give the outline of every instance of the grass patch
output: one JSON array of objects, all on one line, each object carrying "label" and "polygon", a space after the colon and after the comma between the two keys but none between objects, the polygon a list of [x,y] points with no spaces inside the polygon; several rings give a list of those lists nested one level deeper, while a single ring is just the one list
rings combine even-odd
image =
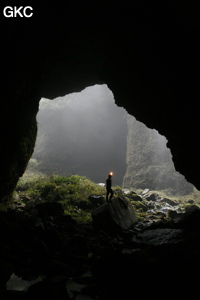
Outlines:
[{"label": "grass patch", "polygon": [[18,202],[22,202],[26,203],[30,200],[35,201],[56,201],[61,203],[64,209],[65,213],[70,215],[78,221],[83,222],[89,222],[91,219],[91,211],[95,206],[88,200],[89,196],[94,195],[98,195],[104,197],[106,192],[105,188],[93,182],[89,179],[83,176],[74,175],[70,177],[65,177],[57,175],[45,176],[40,176],[40,174],[30,176],[26,175],[26,177],[21,178],[17,185],[15,195],[15,203],[16,201],[16,192],[18,196]]},{"label": "grass patch", "polygon": [[[68,177],[57,175],[53,175],[47,176],[37,172],[29,170],[19,181],[15,190],[12,201],[8,205],[8,207],[21,207],[30,201],[56,201],[62,204],[65,214],[70,215],[75,221],[86,223],[91,221],[91,211],[103,202],[98,203],[96,199],[92,201],[89,200],[89,196],[94,195],[101,196],[101,201],[105,202],[106,188],[95,183],[86,177],[75,175]],[[156,191],[149,191],[150,194],[155,193],[164,198],[169,198],[177,202],[184,207],[185,205],[193,203],[200,206],[200,193],[197,189],[192,193],[188,195],[172,195],[170,190]],[[129,189],[130,194],[132,194],[132,198],[130,200],[137,213],[138,220],[143,220],[145,217],[147,208],[144,201],[139,201],[138,194],[141,194],[142,190]],[[127,197],[120,186],[114,186],[113,189],[114,193],[114,197]],[[0,210],[7,210],[4,205]]]}]

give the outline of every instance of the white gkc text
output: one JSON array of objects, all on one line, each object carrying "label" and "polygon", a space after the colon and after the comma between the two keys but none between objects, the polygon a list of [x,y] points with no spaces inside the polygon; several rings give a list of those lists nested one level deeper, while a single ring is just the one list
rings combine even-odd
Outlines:
[{"label": "white gkc text", "polygon": [[30,6],[22,7],[24,6],[16,7],[18,6],[11,7],[13,6],[6,6],[3,10],[3,14],[6,18],[17,17],[22,17],[29,18],[33,16],[33,8]]}]

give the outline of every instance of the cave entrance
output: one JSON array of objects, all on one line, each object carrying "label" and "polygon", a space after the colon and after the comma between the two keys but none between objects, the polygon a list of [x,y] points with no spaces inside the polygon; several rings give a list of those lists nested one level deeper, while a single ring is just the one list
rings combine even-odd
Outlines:
[{"label": "cave entrance", "polygon": [[37,167],[38,171],[45,175],[56,174],[63,176],[80,175],[85,176],[97,183],[105,182],[108,172],[113,171],[115,175],[113,179],[114,184],[128,188],[158,190],[169,190],[179,193],[189,193],[193,191],[193,186],[185,180],[185,178],[175,170],[170,149],[166,147],[167,139],[159,134],[156,130],[147,128],[144,124],[138,121],[127,113],[125,109],[116,105],[113,94],[106,85],[96,85],[85,88],[82,92],[74,93],[51,100],[42,98],[40,102],[39,112],[37,116],[38,124],[38,132],[35,149],[28,169]]},{"label": "cave entrance", "polygon": [[45,174],[58,174],[64,176],[70,176],[75,174],[85,176],[97,183],[104,182],[109,172],[113,171],[115,175],[112,181],[117,185],[122,185],[123,180],[126,170],[126,148],[127,126],[127,113],[125,109],[118,107],[115,103],[113,95],[106,85],[96,85],[86,88],[78,93],[74,93],[51,100],[42,98],[40,102],[39,112],[37,116],[38,126],[38,132],[35,149],[32,158],[38,161],[38,170]]}]

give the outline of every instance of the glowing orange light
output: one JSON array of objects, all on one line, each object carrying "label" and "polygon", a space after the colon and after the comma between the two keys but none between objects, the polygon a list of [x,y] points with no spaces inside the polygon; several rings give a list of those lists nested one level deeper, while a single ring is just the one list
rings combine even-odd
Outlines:
[{"label": "glowing orange light", "polygon": [[110,172],[109,175],[112,176],[113,174],[113,172]]}]

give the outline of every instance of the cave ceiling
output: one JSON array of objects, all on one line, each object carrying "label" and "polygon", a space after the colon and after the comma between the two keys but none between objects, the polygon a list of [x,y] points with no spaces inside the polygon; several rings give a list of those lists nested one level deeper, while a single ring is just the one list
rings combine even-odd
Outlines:
[{"label": "cave ceiling", "polygon": [[[200,190],[200,183],[198,177],[200,167],[199,148],[199,54],[199,24],[197,8],[191,1],[186,5],[177,1],[169,1],[165,4],[158,1],[120,1],[114,4],[108,1],[41,1],[37,3],[29,1],[34,11],[32,18],[6,18],[1,15],[1,122],[2,158],[2,174],[6,174],[8,168],[15,167],[21,156],[16,157],[16,150],[18,142],[23,136],[23,129],[33,125],[41,97],[53,98],[84,89],[88,86],[106,83],[113,92],[117,106],[122,106],[131,114],[151,128],[155,128],[168,139],[168,146],[171,150],[175,168]],[[2,1],[1,6],[2,10],[7,5],[7,1]],[[1,181],[9,180],[9,175],[5,175]],[[10,6],[17,5],[12,0]],[[18,5],[26,5],[24,0]],[[23,166],[18,174],[23,173]]]}]

